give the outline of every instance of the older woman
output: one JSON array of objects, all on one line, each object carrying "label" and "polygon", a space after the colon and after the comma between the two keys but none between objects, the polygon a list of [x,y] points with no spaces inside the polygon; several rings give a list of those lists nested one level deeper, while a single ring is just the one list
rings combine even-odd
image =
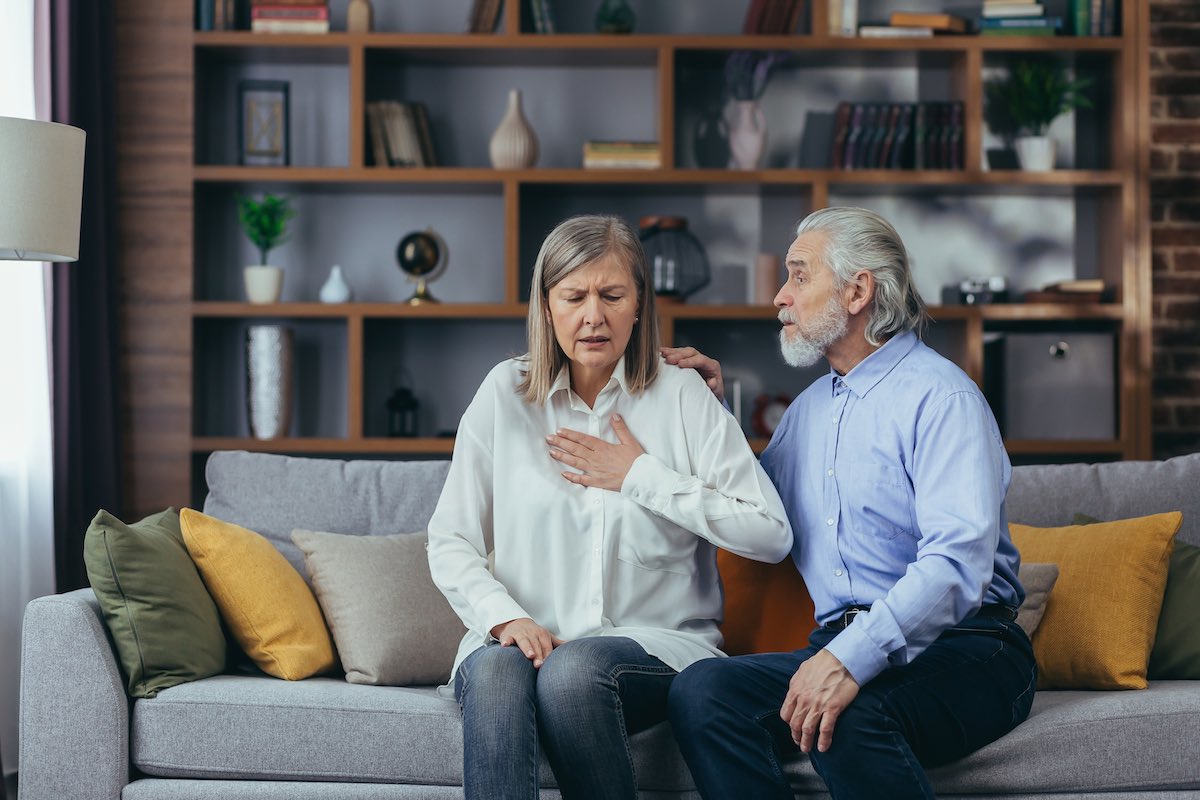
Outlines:
[{"label": "older woman", "polygon": [[545,752],[565,798],[636,798],[638,791],[627,736],[666,719],[667,692],[676,673],[699,659],[720,655],[721,590],[714,557],[717,546],[753,559],[776,562],[788,555],[793,539],[779,498],[751,452],[736,421],[723,410],[698,374],[660,362],[653,292],[640,242],[629,226],[614,217],[582,216],[561,222],[547,237],[536,260],[528,316],[529,353],[493,368],[461,420],[449,475],[429,527],[429,557],[433,578],[467,628],[454,668],[454,690],[464,716],[464,785],[467,798],[538,798],[539,747]]}]

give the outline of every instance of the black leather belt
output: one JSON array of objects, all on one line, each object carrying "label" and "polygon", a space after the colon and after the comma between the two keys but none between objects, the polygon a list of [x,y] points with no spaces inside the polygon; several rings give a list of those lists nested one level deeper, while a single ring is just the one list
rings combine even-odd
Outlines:
[{"label": "black leather belt", "polygon": [[[1008,621],[1015,621],[1017,614],[1017,610],[1010,606],[1002,604],[985,604],[973,616],[977,616],[1000,619]],[[836,631],[840,631],[848,627],[855,617],[862,613],[869,611],[870,607],[863,605],[856,605],[848,608],[840,615],[824,625],[825,628]]]}]

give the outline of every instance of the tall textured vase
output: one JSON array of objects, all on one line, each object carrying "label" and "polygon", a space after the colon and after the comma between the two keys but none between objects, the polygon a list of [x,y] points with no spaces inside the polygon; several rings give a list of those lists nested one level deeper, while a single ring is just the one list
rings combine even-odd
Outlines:
[{"label": "tall textured vase", "polygon": [[752,170],[760,168],[766,145],[767,135],[765,115],[756,101],[750,100],[733,101],[729,108],[729,125],[730,167],[735,169]]},{"label": "tall textured vase", "polygon": [[267,440],[286,436],[290,428],[293,394],[293,357],[294,343],[292,330],[286,325],[249,325],[246,334],[247,404],[250,433],[256,439]]},{"label": "tall textured vase", "polygon": [[520,90],[510,90],[508,108],[505,116],[491,137],[489,144],[489,155],[493,167],[499,169],[521,169],[531,167],[537,163],[539,152],[537,137],[522,111]]}]

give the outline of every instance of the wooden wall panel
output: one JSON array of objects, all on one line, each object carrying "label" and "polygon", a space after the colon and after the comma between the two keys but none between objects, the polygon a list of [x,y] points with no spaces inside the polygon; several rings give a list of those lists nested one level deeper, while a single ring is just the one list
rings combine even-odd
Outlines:
[{"label": "wooden wall panel", "polygon": [[117,151],[119,270],[121,276],[120,345],[125,511],[131,517],[190,502],[191,333],[189,311],[192,282],[192,233],[193,3],[188,0],[116,0]]}]

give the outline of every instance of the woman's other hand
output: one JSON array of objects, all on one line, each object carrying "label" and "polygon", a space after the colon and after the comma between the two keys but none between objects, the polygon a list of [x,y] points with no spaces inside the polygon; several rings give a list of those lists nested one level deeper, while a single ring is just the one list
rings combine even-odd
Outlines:
[{"label": "woman's other hand", "polygon": [[620,415],[613,414],[611,422],[619,443],[614,444],[592,436],[568,429],[561,429],[557,435],[546,436],[546,440],[550,447],[550,456],[565,465],[579,470],[582,474],[565,471],[561,474],[570,482],[583,486],[601,488],[619,492],[627,474],[635,461],[645,451],[629,431]]},{"label": "woman's other hand", "polygon": [[718,400],[723,403],[725,399],[724,394],[723,378],[719,362],[705,355],[692,347],[660,347],[660,353],[668,363],[683,368],[696,370],[705,381]]},{"label": "woman's other hand", "polygon": [[494,626],[489,633],[503,646],[517,646],[533,664],[538,669],[554,648],[565,643],[530,618],[519,618]]}]

